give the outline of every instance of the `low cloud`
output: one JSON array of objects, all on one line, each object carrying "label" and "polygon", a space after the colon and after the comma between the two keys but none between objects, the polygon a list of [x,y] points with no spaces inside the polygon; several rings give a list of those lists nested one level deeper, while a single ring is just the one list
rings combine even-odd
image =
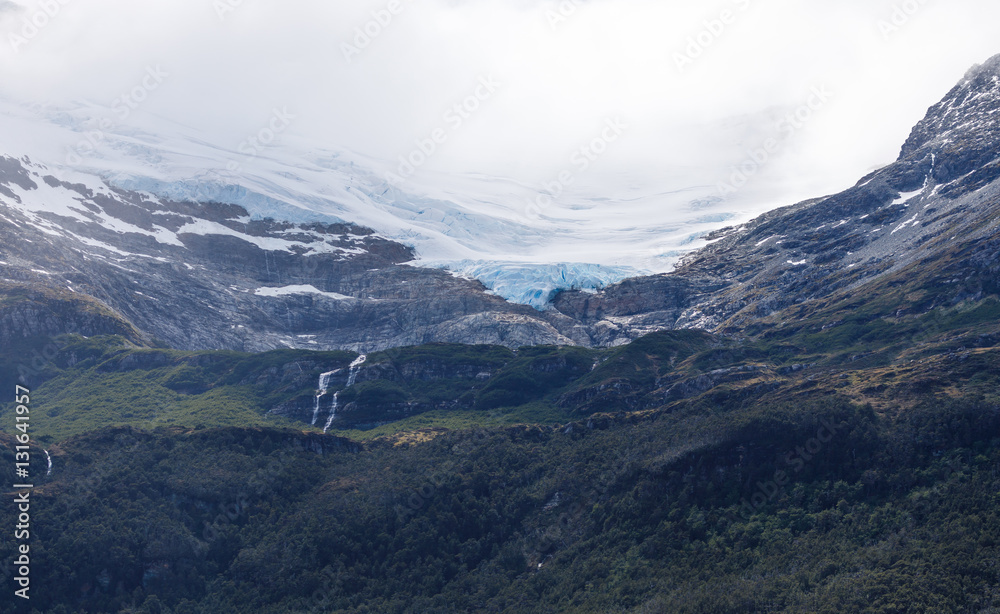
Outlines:
[{"label": "low cloud", "polygon": [[[172,76],[143,109],[233,150],[278,108],[290,108],[297,118],[288,133],[316,147],[345,148],[381,161],[389,171],[447,121],[447,114],[487,77],[500,84],[415,173],[440,172],[503,176],[540,190],[572,166],[572,156],[599,135],[609,117],[621,118],[629,127],[562,197],[572,201],[576,189],[616,196],[633,191],[648,193],[718,185],[777,131],[777,120],[808,103],[813,88],[824,87],[836,95],[781,147],[732,202],[743,212],[758,211],[849,185],[872,167],[894,159],[911,126],[973,65],[999,51],[1000,7],[985,1],[854,0],[817,4],[780,0],[661,1],[645,0],[370,0],[348,3],[291,0],[279,4],[253,0],[66,1],[37,33],[16,49],[8,42],[45,3],[28,4],[18,16],[9,13],[20,5],[0,0],[4,33],[0,45],[0,94],[30,102],[62,104],[83,100],[109,107],[141,79],[147,66],[160,66]],[[669,221],[672,203],[656,214]]]}]

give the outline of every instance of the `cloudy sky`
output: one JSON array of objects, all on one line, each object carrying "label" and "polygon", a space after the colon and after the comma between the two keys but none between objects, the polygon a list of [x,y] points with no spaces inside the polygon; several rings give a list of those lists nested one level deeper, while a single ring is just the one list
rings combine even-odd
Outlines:
[{"label": "cloudy sky", "polygon": [[741,206],[761,210],[847,187],[872,168],[893,161],[913,124],[958,81],[967,69],[1000,51],[1000,4],[983,0],[845,0],[824,3],[786,0],[351,0],[345,3],[310,0],[0,0],[0,95],[9,99],[60,104],[83,100],[114,108],[154,70],[165,76],[141,101],[142,110],[203,134],[206,140],[234,150],[269,121],[276,107],[296,116],[286,133],[320,146],[345,148],[385,162],[383,170],[408,170],[400,162],[437,135],[433,155],[415,169],[412,179],[426,182],[428,174],[461,172],[506,177],[544,192],[567,169],[574,173],[574,190],[587,189],[592,197],[633,188],[651,191],[694,185],[723,187],[741,182],[734,169],[753,168],[752,159],[770,141],[773,150],[748,183]]}]

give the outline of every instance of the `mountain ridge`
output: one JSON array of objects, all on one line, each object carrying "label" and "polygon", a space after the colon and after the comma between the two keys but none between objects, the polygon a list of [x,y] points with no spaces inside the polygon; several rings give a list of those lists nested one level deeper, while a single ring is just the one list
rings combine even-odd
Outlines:
[{"label": "mountain ridge", "polygon": [[[597,293],[564,292],[554,300],[555,309],[593,325],[601,322],[611,334],[600,340],[604,343],[657,328],[703,327],[712,330],[736,329],[790,305],[860,288],[863,284],[942,251],[953,236],[973,241],[996,234],[1000,171],[1000,55],[972,70],[913,130],[897,161],[874,172],[840,194],[809,200],[769,212],[739,227],[724,229],[710,235],[711,245],[687,255],[674,272],[622,282]],[[692,288],[717,287],[706,297],[691,293]],[[628,297],[642,295],[641,307],[634,310]]]},{"label": "mountain ridge", "polygon": [[[688,328],[735,332],[791,306],[855,291],[911,264],[946,252],[952,237],[973,241],[994,235],[1000,174],[1000,59],[999,55],[974,68],[913,129],[896,162],[874,172],[844,192],[775,209],[743,225],[713,232],[708,246],[688,254],[672,273],[628,279],[599,291],[562,290],[543,312],[507,303],[477,283],[440,271],[410,266],[414,251],[369,229],[344,224],[298,223],[251,219],[239,205],[177,202],[109,186],[98,179],[87,185],[57,178],[46,166],[7,157],[0,160],[0,195],[5,213],[0,226],[7,240],[0,262],[7,280],[62,287],[92,295],[142,332],[148,343],[156,338],[178,349],[266,350],[282,347],[363,352],[434,342],[505,345],[510,348],[546,344],[604,347],[624,344],[654,331]],[[69,254],[83,255],[81,263],[53,276],[53,263],[80,259]],[[71,274],[79,276],[78,283],[53,279]]]}]

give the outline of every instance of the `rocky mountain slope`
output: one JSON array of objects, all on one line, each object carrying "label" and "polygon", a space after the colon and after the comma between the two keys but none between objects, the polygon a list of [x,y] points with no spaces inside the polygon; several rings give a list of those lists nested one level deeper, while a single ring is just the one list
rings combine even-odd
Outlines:
[{"label": "rocky mountain slope", "polygon": [[996,239],[1000,212],[1000,55],[973,69],[914,129],[896,162],[862,179],[857,185],[841,193],[772,211],[742,226],[714,233],[715,243],[691,255],[671,274],[627,280],[595,295],[579,292],[564,292],[553,302],[556,309],[586,325],[595,344],[616,343],[657,329],[693,327],[733,332],[793,305],[814,304],[831,297],[870,293],[873,284],[915,263],[939,261],[959,246],[969,247],[968,258],[981,263],[998,262]]},{"label": "rocky mountain slope", "polygon": [[[145,341],[183,349],[230,349],[260,351],[283,347],[371,350],[430,342],[496,343],[510,346],[575,343],[549,322],[554,319],[528,307],[510,304],[486,292],[482,285],[438,270],[407,266],[413,251],[366,228],[342,224],[295,224],[265,219],[253,220],[241,206],[167,201],[144,194],[114,188],[83,174],[70,182],[59,178],[48,167],[25,160],[0,157],[0,289],[9,296],[40,288],[67,304],[71,297],[87,297],[119,317],[121,327],[130,328]],[[68,331],[75,316],[40,322],[9,300],[0,316],[0,338],[11,339],[50,329]],[[86,335],[112,332],[105,327],[84,325],[71,329]],[[565,317],[558,327],[573,331]]]},{"label": "rocky mountain slope", "polygon": [[[897,160],[842,193],[773,211],[740,227],[716,232],[714,244],[689,256],[674,273],[628,280],[597,294],[563,291],[546,312],[505,303],[478,284],[437,271],[406,266],[412,251],[365,228],[339,224],[296,224],[252,219],[239,206],[172,202],[108,186],[92,178],[64,180],[41,164],[7,158],[0,160],[0,269],[6,291],[25,286],[88,296],[109,308],[145,339],[184,349],[235,349],[253,351],[285,347],[368,351],[431,342],[500,344],[511,348],[536,344],[617,345],[657,330],[683,328],[733,331],[793,305],[853,292],[914,262],[936,258],[958,243],[985,241],[996,234],[1000,168],[1000,60],[1000,56],[972,70],[914,129]],[[27,321],[8,312],[2,322]],[[0,337],[17,335],[10,324]],[[45,327],[30,321],[27,329]]]},{"label": "rocky mountain slope", "polygon": [[[117,188],[89,176],[58,177],[63,173],[25,159],[0,160],[0,282],[8,296],[23,295],[26,288],[42,288],[65,305],[72,294],[120,319],[114,331],[103,325],[80,329],[83,334],[121,333],[180,349],[230,349],[258,351],[280,348],[372,350],[434,342],[520,346],[547,344],[599,347],[623,344],[654,331],[689,327],[735,334],[791,306],[818,307],[823,301],[869,293],[880,283],[915,263],[944,262],[959,249],[971,263],[996,262],[1000,159],[1000,56],[974,69],[916,126],[897,160],[842,193],[772,211],[744,225],[714,233],[712,245],[692,254],[671,274],[630,279],[596,294],[565,290],[543,312],[509,303],[485,291],[480,283],[409,265],[413,251],[366,228],[344,224],[299,224],[253,219],[240,206],[169,201]],[[60,327],[52,309],[45,325],[15,301],[7,300],[0,315],[0,339]]]}]

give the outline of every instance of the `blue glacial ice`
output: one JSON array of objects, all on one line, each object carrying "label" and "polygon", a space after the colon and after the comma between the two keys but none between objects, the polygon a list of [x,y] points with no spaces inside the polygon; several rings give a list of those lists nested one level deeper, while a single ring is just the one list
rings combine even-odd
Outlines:
[{"label": "blue glacial ice", "polygon": [[647,272],[632,267],[610,266],[582,263],[565,263],[549,264],[498,262],[465,260],[451,263],[443,263],[439,265],[457,275],[478,280],[492,292],[513,303],[529,305],[539,310],[545,310],[559,291],[573,289],[587,291],[596,291],[623,280]]}]

